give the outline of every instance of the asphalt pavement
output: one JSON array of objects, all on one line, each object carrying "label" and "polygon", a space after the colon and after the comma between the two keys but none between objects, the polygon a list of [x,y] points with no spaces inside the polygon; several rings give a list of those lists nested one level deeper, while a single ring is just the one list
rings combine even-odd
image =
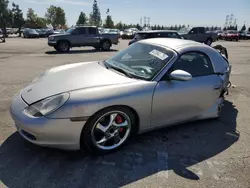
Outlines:
[{"label": "asphalt pavement", "polygon": [[27,142],[17,133],[8,111],[12,97],[23,87],[29,83],[32,79],[51,67],[70,63],[101,60],[105,60],[127,46],[129,40],[121,40],[118,46],[113,46],[111,51],[107,52],[97,51],[90,47],[74,48],[69,54],[59,54],[52,48],[47,46],[47,39],[40,39],[7,38],[5,43],[0,43],[0,187],[21,188],[83,188],[87,187],[91,188],[142,187],[183,188],[187,187],[198,188],[208,187],[223,188],[250,188],[250,115],[250,41],[230,42],[221,41],[217,42],[228,48],[229,58],[232,65],[232,72],[231,79],[233,86],[230,90],[222,110],[222,116],[220,120],[208,120],[184,124],[139,135],[131,140],[123,149],[115,153],[104,156],[94,157],[85,152],[71,152],[39,147]]}]

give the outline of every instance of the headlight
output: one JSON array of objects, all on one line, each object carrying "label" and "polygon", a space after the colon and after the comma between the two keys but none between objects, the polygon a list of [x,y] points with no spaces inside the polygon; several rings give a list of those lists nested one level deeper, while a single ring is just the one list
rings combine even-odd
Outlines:
[{"label": "headlight", "polygon": [[55,39],[52,35],[50,38],[49,36],[49,40],[51,40],[51,41]]},{"label": "headlight", "polygon": [[48,114],[53,112],[60,108],[69,98],[69,93],[64,93],[62,94],[61,94],[46,98],[29,106],[25,108],[25,112],[26,112],[31,115],[35,117],[39,117],[43,116],[48,115]]}]

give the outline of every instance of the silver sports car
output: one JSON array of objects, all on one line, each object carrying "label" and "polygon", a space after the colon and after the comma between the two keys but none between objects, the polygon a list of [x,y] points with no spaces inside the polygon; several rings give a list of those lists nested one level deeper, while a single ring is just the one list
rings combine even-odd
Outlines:
[{"label": "silver sports car", "polygon": [[228,60],[212,47],[192,41],[178,39],[155,38],[140,41],[119,52],[114,56],[104,61],[69,64],[49,69],[35,79],[14,97],[10,108],[10,112],[19,133],[27,140],[38,145],[71,150],[76,150],[84,148],[96,153],[107,153],[118,149],[126,142],[131,135],[162,127],[190,121],[219,117],[224,98],[224,93],[227,91],[231,69]]}]

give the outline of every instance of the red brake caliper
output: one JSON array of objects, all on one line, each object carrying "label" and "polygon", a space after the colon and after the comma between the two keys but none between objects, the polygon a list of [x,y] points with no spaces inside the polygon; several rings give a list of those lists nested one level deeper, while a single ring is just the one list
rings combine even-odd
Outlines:
[{"label": "red brake caliper", "polygon": [[[120,115],[117,115],[115,119],[115,121],[117,124],[121,124],[124,120],[123,119]],[[124,130],[124,128],[119,128],[119,132],[123,132]]]}]

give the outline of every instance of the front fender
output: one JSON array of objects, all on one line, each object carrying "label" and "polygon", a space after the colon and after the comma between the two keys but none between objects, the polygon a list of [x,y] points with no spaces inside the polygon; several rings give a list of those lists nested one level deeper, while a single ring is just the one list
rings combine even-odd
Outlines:
[{"label": "front fender", "polygon": [[92,88],[83,89],[70,92],[70,99],[59,109],[53,113],[48,116],[48,118],[61,118],[84,117],[89,117],[91,116],[100,110],[107,107],[118,105],[128,106],[136,111],[138,115],[142,126],[140,129],[145,129],[150,128],[151,115],[152,101],[153,93],[157,82],[138,81],[140,82],[126,84],[107,86]]}]

